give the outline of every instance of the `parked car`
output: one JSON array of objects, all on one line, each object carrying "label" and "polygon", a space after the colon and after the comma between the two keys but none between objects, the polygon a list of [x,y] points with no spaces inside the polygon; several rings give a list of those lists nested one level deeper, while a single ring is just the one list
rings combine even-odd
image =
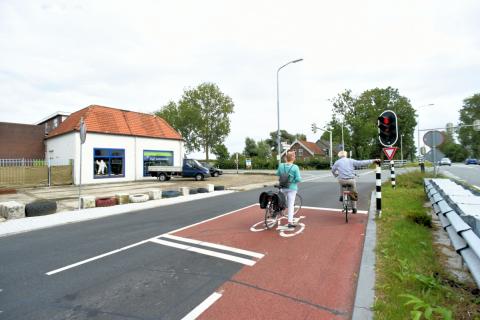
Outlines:
[{"label": "parked car", "polygon": [[209,169],[210,175],[213,177],[218,177],[218,176],[223,174],[223,171],[221,169],[217,168],[206,162],[201,162],[202,166],[208,169]]},{"label": "parked car", "polygon": [[473,158],[468,158],[465,160],[465,164],[467,165],[472,164],[476,164],[474,165],[478,164],[478,163],[477,159]]},{"label": "parked car", "polygon": [[183,167],[165,166],[148,166],[148,172],[151,176],[156,177],[162,182],[170,180],[172,176],[185,177],[193,177],[197,181],[203,180],[211,176],[208,168],[203,167],[197,160],[191,159],[183,159]]},{"label": "parked car", "polygon": [[452,164],[450,159],[448,158],[442,158],[439,162],[439,164],[440,166],[445,165],[451,166],[451,164]]}]

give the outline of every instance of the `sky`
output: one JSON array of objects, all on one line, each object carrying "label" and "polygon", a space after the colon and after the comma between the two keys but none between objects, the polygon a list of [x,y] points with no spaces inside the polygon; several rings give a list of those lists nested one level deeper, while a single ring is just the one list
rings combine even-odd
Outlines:
[{"label": "sky", "polygon": [[269,133],[277,130],[277,69],[288,62],[302,57],[302,62],[288,65],[279,72],[279,104],[280,128],[289,132],[306,134],[309,141],[316,141],[322,132],[313,133],[310,126],[314,122],[321,128],[331,120],[331,99],[348,88],[357,96],[368,89],[392,87],[408,98],[417,112],[421,129],[445,127],[446,123],[458,123],[463,100],[480,91],[480,2],[475,0],[331,1],[311,0],[281,1],[246,0],[238,1],[166,1],[160,0],[114,1],[0,0],[0,122],[35,123],[58,111],[73,112],[93,104],[152,114],[170,101],[178,101],[184,91],[205,82],[216,83],[222,92],[232,98],[235,105],[231,120],[231,131],[225,142],[230,153],[243,152],[246,136],[258,141],[269,138]]}]

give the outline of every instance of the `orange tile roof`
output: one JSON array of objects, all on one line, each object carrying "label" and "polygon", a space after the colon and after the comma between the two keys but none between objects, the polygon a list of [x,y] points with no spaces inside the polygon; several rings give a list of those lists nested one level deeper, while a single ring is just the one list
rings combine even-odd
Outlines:
[{"label": "orange tile roof", "polygon": [[79,131],[79,125],[81,117],[83,117],[87,128],[87,132],[146,137],[168,139],[183,140],[182,136],[163,119],[155,115],[135,112],[96,105],[92,105],[73,113],[68,117],[55,129],[48,134],[47,139],[74,131]]},{"label": "orange tile roof", "polygon": [[324,155],[325,153],[316,143],[312,142],[299,140],[300,143],[302,144],[315,154],[317,154]]}]

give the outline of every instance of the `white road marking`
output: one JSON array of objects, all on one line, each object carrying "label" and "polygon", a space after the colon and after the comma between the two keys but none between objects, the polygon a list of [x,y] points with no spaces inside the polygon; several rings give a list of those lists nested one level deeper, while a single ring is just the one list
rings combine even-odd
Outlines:
[{"label": "white road marking", "polygon": [[184,242],[196,244],[207,247],[215,248],[218,249],[232,252],[250,256],[260,259],[264,257],[264,254],[259,253],[242,249],[240,249],[223,245],[208,242],[191,239],[172,235],[165,235],[161,237],[163,238],[167,238]]},{"label": "white road marking", "polygon": [[215,257],[235,262],[250,266],[253,266],[256,262],[256,261],[235,256],[227,254],[209,250],[196,247],[194,247],[173,242],[163,240],[159,239],[153,239],[149,241],[159,244],[176,248],[184,250],[198,253]]},{"label": "white road marking", "polygon": [[141,241],[125,247],[108,252],[88,259],[84,260],[78,262],[64,267],[47,272],[46,275],[51,275],[73,268],[105,257],[131,248],[137,246],[147,243],[165,235],[178,232],[204,223],[210,221],[241,211],[241,210],[249,208],[253,206],[257,206],[259,204],[254,204],[250,205],[215,217],[189,225],[189,226],[184,227],[162,234],[146,240]]},{"label": "white road marking", "polygon": [[[336,211],[340,212],[344,210],[343,209],[331,208],[314,207],[302,206],[302,208],[315,210],[330,211]],[[367,214],[368,212],[369,211],[362,210],[358,210],[357,213],[362,214]]]},{"label": "white road marking", "polygon": [[70,269],[89,262],[97,260],[116,253],[120,252],[145,243],[149,242],[151,240],[143,240],[145,241],[138,242],[128,246],[108,252],[79,262],[51,271],[46,273],[46,275],[51,275]]},{"label": "white road marking", "polygon": [[222,295],[216,292],[211,295],[199,305],[184,317],[183,316],[182,320],[195,320],[199,316],[219,299],[220,299]]}]

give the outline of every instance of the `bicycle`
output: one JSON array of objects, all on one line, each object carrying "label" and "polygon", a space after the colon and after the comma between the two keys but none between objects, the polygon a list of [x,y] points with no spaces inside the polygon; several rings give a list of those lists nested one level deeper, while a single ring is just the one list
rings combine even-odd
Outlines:
[{"label": "bicycle", "polygon": [[342,184],[342,212],[345,213],[345,222],[348,223],[348,215],[349,211],[353,211],[353,204],[351,195],[353,194],[352,187],[353,186],[349,185]]},{"label": "bicycle", "polygon": [[[279,220],[283,218],[287,218],[286,196],[283,194],[282,189],[277,184],[273,186],[278,189],[278,191],[269,193],[268,203],[265,208],[265,216],[264,221],[266,229],[271,229],[277,224]],[[296,215],[301,208],[303,200],[297,192],[294,203],[294,215]],[[281,200],[279,194],[281,193],[285,197],[284,201]]]}]

